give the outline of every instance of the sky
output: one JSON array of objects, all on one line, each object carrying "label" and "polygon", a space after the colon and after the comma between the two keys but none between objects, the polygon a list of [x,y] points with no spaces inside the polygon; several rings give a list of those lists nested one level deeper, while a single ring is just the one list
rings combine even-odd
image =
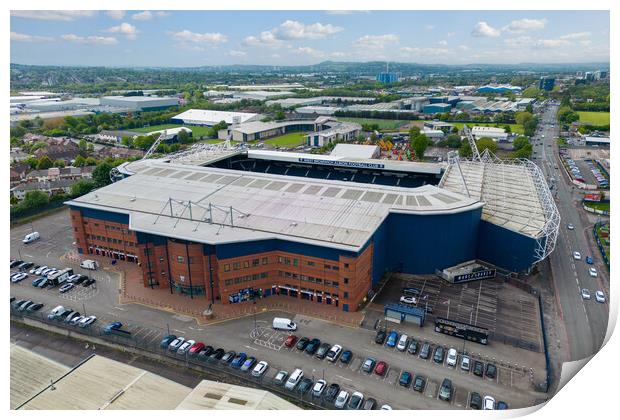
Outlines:
[{"label": "sky", "polygon": [[390,61],[432,64],[453,64],[486,63],[497,64],[609,62],[609,12],[605,11],[73,11],[13,11],[11,15],[11,62],[20,64],[131,67],[153,66],[160,67],[186,67],[233,64],[298,65],[316,64],[322,61]]}]

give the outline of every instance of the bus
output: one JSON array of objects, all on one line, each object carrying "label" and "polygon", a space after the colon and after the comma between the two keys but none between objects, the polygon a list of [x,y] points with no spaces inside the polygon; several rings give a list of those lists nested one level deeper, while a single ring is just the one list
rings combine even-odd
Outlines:
[{"label": "bus", "polygon": [[73,269],[69,268],[66,268],[48,277],[48,281],[55,285],[58,285],[62,283],[68,279],[72,274],[73,276]]}]

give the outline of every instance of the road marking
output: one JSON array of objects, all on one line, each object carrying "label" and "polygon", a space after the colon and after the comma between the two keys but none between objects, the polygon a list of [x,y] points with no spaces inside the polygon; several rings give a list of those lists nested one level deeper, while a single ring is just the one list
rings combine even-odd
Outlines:
[{"label": "road marking", "polygon": [[183,334],[186,334],[186,332],[181,330],[175,329],[172,331],[176,331]]},{"label": "road marking", "polygon": [[340,378],[347,381],[352,382],[352,380],[348,378],[346,378],[340,375],[336,375],[335,377]]},{"label": "road marking", "polygon": [[246,348],[251,349],[257,351],[259,351],[259,349],[246,345],[245,346]]},{"label": "road marking", "polygon": [[125,311],[126,309],[115,306],[114,307],[114,308],[122,311]]}]

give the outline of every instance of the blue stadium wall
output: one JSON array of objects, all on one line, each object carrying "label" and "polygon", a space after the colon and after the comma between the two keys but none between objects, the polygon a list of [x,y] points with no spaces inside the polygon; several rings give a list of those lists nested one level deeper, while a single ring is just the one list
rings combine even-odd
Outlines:
[{"label": "blue stadium wall", "polygon": [[478,259],[495,265],[506,270],[514,272],[519,272],[528,269],[535,261],[535,252],[537,245],[536,240],[518,233],[488,222],[481,220],[480,225],[477,252]]}]

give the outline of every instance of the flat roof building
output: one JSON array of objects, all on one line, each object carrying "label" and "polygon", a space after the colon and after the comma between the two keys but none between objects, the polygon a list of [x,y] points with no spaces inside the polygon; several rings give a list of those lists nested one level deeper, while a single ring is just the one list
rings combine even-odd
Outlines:
[{"label": "flat roof building", "polygon": [[136,96],[105,96],[100,99],[101,106],[102,105],[129,109],[135,111],[147,111],[167,109],[168,108],[179,105],[179,99],[175,97]]},{"label": "flat roof building", "polygon": [[423,106],[423,112],[427,114],[437,113],[441,113],[450,112],[452,108],[453,107],[449,104],[445,103],[434,103],[436,104],[431,104]]},{"label": "flat roof building", "polygon": [[347,158],[370,159],[375,159],[380,157],[380,150],[379,146],[375,145],[364,145],[352,144],[338,143],[331,152],[330,156]]},{"label": "flat roof building", "polygon": [[190,109],[171,118],[172,122],[182,124],[205,126],[214,126],[224,120],[228,125],[235,124],[239,124],[257,120],[262,117],[260,114],[239,112],[194,109]]},{"label": "flat roof building", "polygon": [[473,137],[477,140],[484,137],[488,137],[494,140],[498,141],[502,141],[507,140],[508,134],[503,128],[483,126],[474,126],[471,131]]}]

